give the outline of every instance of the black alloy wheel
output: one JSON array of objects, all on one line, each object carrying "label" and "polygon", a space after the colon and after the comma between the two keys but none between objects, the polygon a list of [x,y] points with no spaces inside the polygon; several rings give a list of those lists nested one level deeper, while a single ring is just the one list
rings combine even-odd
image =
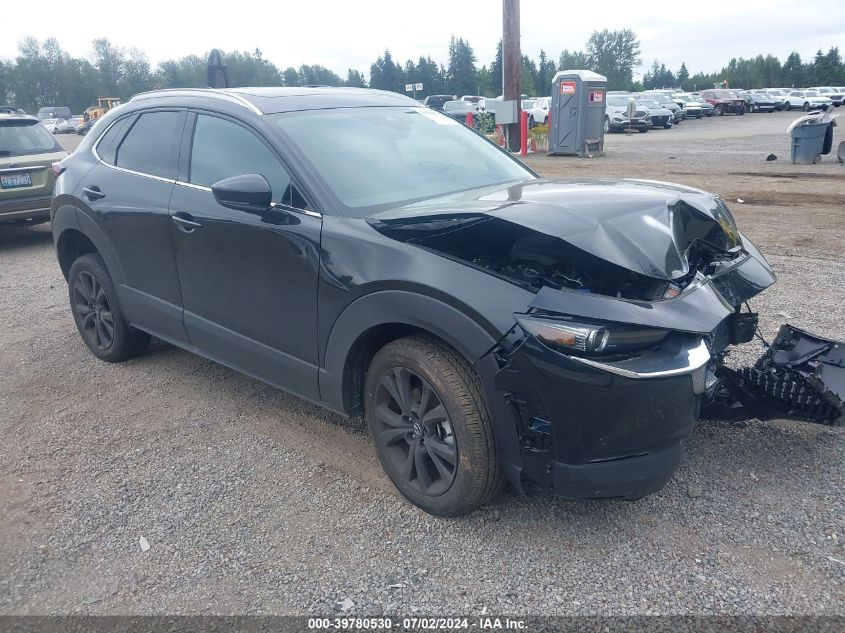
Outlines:
[{"label": "black alloy wheel", "polygon": [[409,368],[395,367],[384,373],[379,381],[375,397],[376,441],[404,484],[426,496],[438,496],[447,491],[454,481],[458,463],[458,448],[449,415],[439,397],[427,380]]},{"label": "black alloy wheel", "polygon": [[364,389],[364,414],[381,464],[398,491],[413,504],[436,516],[456,516],[470,511],[488,502],[500,492],[504,484],[504,475],[498,464],[492,426],[481,382],[470,363],[461,354],[441,340],[423,333],[397,339],[385,345],[374,355],[366,375]]},{"label": "black alloy wheel", "polygon": [[75,323],[83,341],[91,352],[100,359],[109,362],[120,362],[137,356],[144,352],[150,341],[150,335],[132,327],[125,319],[110,275],[101,257],[95,253],[89,253],[78,258],[71,266],[68,275],[68,291],[71,308]]},{"label": "black alloy wheel", "polygon": [[115,328],[113,315],[103,287],[91,272],[81,271],[77,276],[73,286],[73,305],[74,311],[79,318],[81,334],[89,345],[106,352],[113,344]]}]

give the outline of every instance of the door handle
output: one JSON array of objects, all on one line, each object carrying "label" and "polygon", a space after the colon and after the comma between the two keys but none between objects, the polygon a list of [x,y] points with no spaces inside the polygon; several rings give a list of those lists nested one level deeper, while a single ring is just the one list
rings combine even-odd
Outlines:
[{"label": "door handle", "polygon": [[178,212],[171,216],[172,219],[180,230],[186,233],[191,233],[202,226],[201,224],[193,220],[193,218],[190,214],[183,212]]},{"label": "door handle", "polygon": [[91,201],[92,201],[104,198],[106,194],[101,191],[99,187],[95,185],[96,186],[82,188],[83,194]]}]

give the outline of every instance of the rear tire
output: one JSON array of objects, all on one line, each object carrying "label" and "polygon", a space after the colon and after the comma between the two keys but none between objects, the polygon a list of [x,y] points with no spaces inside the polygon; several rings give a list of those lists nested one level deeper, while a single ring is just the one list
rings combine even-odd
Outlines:
[{"label": "rear tire", "polygon": [[370,365],[365,383],[365,416],[383,468],[400,493],[415,505],[435,516],[455,516],[469,512],[493,499],[502,490],[504,478],[497,461],[493,433],[480,382],[468,362],[453,349],[437,339],[426,335],[415,335],[393,341],[377,352]]},{"label": "rear tire", "polygon": [[69,298],[74,319],[81,337],[93,354],[102,360],[108,362],[121,362],[142,354],[149,344],[150,336],[132,327],[125,321],[113,283],[102,259],[97,253],[82,255],[72,264],[68,277]]}]

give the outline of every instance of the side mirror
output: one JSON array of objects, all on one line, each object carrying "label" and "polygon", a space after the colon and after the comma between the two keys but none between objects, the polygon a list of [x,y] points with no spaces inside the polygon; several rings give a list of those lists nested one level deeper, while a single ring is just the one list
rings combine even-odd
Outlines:
[{"label": "side mirror", "polygon": [[272,190],[266,178],[259,174],[245,174],[225,179],[213,184],[211,189],[216,201],[222,206],[233,209],[256,214],[264,214],[272,205]]}]

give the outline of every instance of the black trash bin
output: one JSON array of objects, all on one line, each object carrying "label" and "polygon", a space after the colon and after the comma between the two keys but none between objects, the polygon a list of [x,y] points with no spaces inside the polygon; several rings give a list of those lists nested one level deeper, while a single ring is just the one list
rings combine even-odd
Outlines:
[{"label": "black trash bin", "polygon": [[807,121],[795,126],[791,132],[792,143],[791,154],[792,163],[806,165],[820,163],[822,154],[829,154],[832,148],[834,121]]}]

